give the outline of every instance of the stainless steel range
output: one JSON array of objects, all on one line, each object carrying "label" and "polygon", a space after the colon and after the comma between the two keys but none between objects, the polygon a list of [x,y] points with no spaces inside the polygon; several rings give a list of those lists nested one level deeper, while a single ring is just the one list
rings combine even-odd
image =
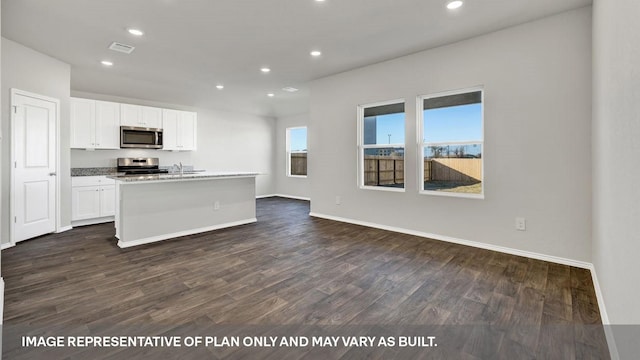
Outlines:
[{"label": "stainless steel range", "polygon": [[123,173],[126,175],[136,175],[159,174],[168,173],[168,169],[159,169],[159,158],[117,158],[117,171]]}]

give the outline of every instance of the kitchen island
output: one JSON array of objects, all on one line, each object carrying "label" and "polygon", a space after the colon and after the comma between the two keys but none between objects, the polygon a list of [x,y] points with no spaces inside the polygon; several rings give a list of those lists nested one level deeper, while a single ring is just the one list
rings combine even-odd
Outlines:
[{"label": "kitchen island", "polygon": [[223,172],[200,172],[188,174],[163,174],[135,176],[110,176],[116,183],[116,205],[115,224],[119,247],[124,248],[229,227],[256,222],[255,195],[255,173]]}]

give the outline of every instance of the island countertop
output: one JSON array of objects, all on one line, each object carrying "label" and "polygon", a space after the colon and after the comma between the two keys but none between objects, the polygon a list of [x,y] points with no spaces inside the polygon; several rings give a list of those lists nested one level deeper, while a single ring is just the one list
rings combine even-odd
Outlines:
[{"label": "island countertop", "polygon": [[220,178],[231,178],[254,177],[260,174],[253,172],[218,172],[206,171],[204,172],[192,172],[180,174],[178,173],[158,174],[140,175],[115,175],[107,176],[108,178],[127,183],[152,182],[159,182],[196,180],[200,180]]}]

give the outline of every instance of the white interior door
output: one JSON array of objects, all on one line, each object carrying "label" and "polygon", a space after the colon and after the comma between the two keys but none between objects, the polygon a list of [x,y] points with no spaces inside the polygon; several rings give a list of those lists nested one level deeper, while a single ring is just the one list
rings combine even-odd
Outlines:
[{"label": "white interior door", "polygon": [[14,199],[13,212],[13,240],[17,242],[55,231],[56,225],[56,128],[58,104],[54,101],[18,93],[14,93],[12,97],[12,114],[13,144],[12,148],[13,172],[13,186],[12,191]]}]

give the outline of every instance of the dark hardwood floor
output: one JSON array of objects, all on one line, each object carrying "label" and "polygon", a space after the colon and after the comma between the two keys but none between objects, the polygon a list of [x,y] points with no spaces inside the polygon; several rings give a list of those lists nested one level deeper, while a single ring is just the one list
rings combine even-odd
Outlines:
[{"label": "dark hardwood floor", "polygon": [[[431,331],[438,334],[440,349],[413,349],[412,358],[480,358],[605,359],[609,357],[591,277],[587,270],[428,239],[309,217],[308,202],[276,198],[257,200],[258,223],[126,249],[117,248],[112,223],[76,228],[65,233],[43,236],[2,251],[2,275],[6,283],[4,318],[4,358],[116,358],[154,358],[149,349],[119,348],[102,349],[80,348],[58,353],[20,347],[20,336],[28,334],[110,334],[136,329],[137,333],[179,330],[186,334],[226,332],[285,330],[339,332],[341,328],[352,326],[353,331],[376,328],[380,331]],[[190,349],[163,349],[166,358],[203,358],[203,352],[211,358],[239,357],[254,358],[303,358],[309,349],[243,349]],[[401,348],[371,349],[341,348],[325,355],[329,358],[408,358]]]}]

